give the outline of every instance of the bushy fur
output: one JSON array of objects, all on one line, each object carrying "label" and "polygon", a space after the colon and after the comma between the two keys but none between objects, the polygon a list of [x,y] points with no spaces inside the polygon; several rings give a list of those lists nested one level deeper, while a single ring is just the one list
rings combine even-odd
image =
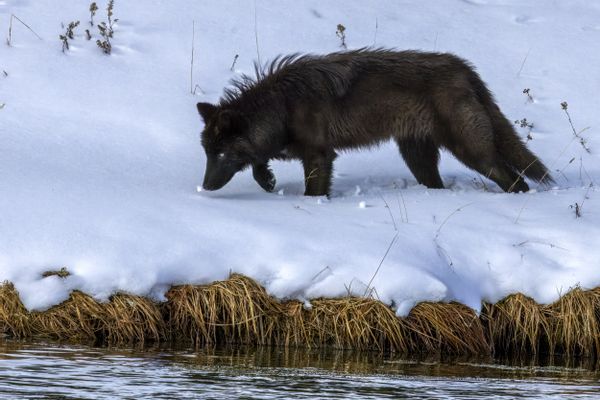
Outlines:
[{"label": "bushy fur", "polygon": [[378,49],[362,49],[325,55],[292,55],[278,58],[264,69],[256,68],[256,78],[243,77],[226,90],[218,106],[200,102],[197,107],[205,122],[202,140],[207,156],[207,166],[204,187],[213,191],[225,185],[237,171],[252,165],[255,180],[267,191],[274,189],[275,179],[268,165],[270,159],[300,159],[304,165],[306,195],[329,195],[333,164],[337,150],[354,149],[369,147],[390,139],[395,140],[406,163],[418,182],[432,188],[444,188],[438,171],[439,147],[446,148],[466,165],[494,181],[505,191],[528,191],[523,175],[543,183],[552,181],[546,167],[525,146],[496,104],[490,92],[469,63],[452,54]]}]

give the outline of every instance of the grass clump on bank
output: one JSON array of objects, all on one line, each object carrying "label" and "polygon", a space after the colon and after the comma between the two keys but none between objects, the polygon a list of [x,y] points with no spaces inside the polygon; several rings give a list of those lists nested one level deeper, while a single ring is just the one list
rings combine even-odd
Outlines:
[{"label": "grass clump on bank", "polygon": [[107,303],[100,303],[84,293],[74,291],[68,300],[44,312],[27,312],[13,285],[5,282],[0,288],[0,331],[15,338],[44,337],[62,340],[86,340],[117,345],[154,342],[192,343],[197,347],[230,344],[265,345],[293,347],[330,347],[400,353],[432,353],[436,354],[518,356],[545,354],[560,354],[600,358],[600,288],[591,290],[573,289],[553,304],[541,305],[521,294],[511,295],[495,304],[484,304],[480,315],[462,304],[424,302],[416,305],[406,318],[398,318],[391,308],[377,300],[353,297],[334,299],[314,299],[308,308],[299,301],[280,302],[268,295],[263,287],[249,277],[233,274],[229,279],[199,286],[185,285],[172,287],[166,294],[166,302],[157,303],[143,297],[126,294],[114,294]]}]

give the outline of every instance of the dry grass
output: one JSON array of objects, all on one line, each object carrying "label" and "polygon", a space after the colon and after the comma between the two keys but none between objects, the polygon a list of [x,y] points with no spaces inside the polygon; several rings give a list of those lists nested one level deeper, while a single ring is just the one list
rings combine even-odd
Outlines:
[{"label": "dry grass", "polygon": [[8,334],[17,338],[21,338],[31,336],[31,331],[29,314],[23,305],[13,284],[8,282],[0,283],[0,334]]},{"label": "dry grass", "polygon": [[44,336],[57,339],[92,340],[96,338],[96,333],[99,331],[104,319],[103,307],[89,296],[79,291],[74,291],[68,300],[46,311],[31,313],[31,319],[32,333],[35,335]]},{"label": "dry grass", "polygon": [[488,328],[488,337],[492,338],[496,354],[513,354],[520,355],[546,353],[551,355],[562,354],[569,356],[583,356],[600,358],[600,288],[589,290],[574,288],[554,303],[549,305],[539,305],[532,299],[520,294],[511,295],[494,305],[485,305],[483,315]]},{"label": "dry grass", "polygon": [[551,344],[551,353],[562,353],[569,356],[576,355],[600,357],[600,288],[586,291],[576,287],[563,296],[556,302],[547,307],[546,311],[549,321]]},{"label": "dry grass", "polygon": [[339,299],[321,299],[312,301],[312,307],[306,319],[308,323],[306,336],[310,337],[308,342],[317,347],[330,345],[336,348],[371,349],[382,351],[389,351],[407,353],[411,347],[408,341],[407,329],[403,320],[397,317],[393,310],[377,300],[351,297]]},{"label": "dry grass", "polygon": [[459,303],[434,303],[424,302],[414,307],[405,321],[410,328],[413,345],[411,349],[414,352],[420,352],[451,354],[490,354],[490,346],[484,332],[480,319],[473,310]]},{"label": "dry grass", "polygon": [[166,337],[166,326],[159,305],[143,297],[126,294],[118,294],[111,297],[110,302],[103,304],[104,312],[103,324],[100,328],[101,336],[106,341],[110,343],[143,343],[146,341],[160,341]]},{"label": "dry grass", "polygon": [[253,280],[234,273],[228,280],[215,282],[209,285],[197,286],[185,285],[172,288],[165,294],[168,300],[165,306],[165,316],[168,323],[168,330],[171,338],[176,340],[189,338],[198,346],[208,344],[233,343],[266,345],[272,344],[275,327],[282,311],[281,305],[268,295],[264,289]]},{"label": "dry grass", "polygon": [[482,318],[488,329],[488,337],[490,338],[496,354],[513,354],[518,356],[529,354],[539,354],[541,342],[545,341],[549,348],[552,348],[549,321],[543,307],[530,298],[521,294],[515,294],[509,296],[493,305],[487,304],[483,307]]},{"label": "dry grass", "polygon": [[404,318],[398,318],[393,310],[378,300],[352,297],[336,299],[314,299],[309,308],[297,301],[279,302],[267,294],[264,288],[255,281],[242,275],[234,274],[227,280],[199,286],[184,285],[171,288],[164,303],[156,303],[142,297],[125,294],[113,295],[109,302],[101,303],[81,292],[73,292],[68,300],[44,312],[28,312],[20,301],[14,286],[9,283],[0,284],[0,332],[19,338],[41,336],[65,340],[92,340],[103,343],[126,344],[165,341],[189,341],[200,347],[224,344],[274,345],[289,347],[325,347],[375,350],[380,352],[497,355],[566,354],[600,358],[600,288],[586,291],[576,287],[551,305],[539,305],[532,299],[520,294],[511,295],[495,304],[485,304],[479,317],[472,309],[457,303],[420,303]]}]

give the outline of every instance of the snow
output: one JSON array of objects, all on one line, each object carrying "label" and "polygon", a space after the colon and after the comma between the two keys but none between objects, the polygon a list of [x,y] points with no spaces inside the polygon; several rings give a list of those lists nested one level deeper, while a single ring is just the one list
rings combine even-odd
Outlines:
[{"label": "snow", "polygon": [[[94,40],[86,40],[84,30],[89,28],[89,1],[56,2],[49,0],[0,0],[0,32],[7,32],[11,13],[17,16],[42,37],[43,41],[14,20],[11,46],[0,45],[0,189],[0,279],[14,282],[27,308],[41,310],[67,299],[71,290],[81,290],[103,301],[119,290],[160,299],[171,284],[204,284],[238,272],[256,279],[275,297],[300,299],[310,306],[310,298],[370,294],[395,307],[399,315],[406,315],[417,301],[460,301],[477,310],[482,300],[494,302],[511,293],[522,292],[546,304],[576,285],[586,288],[600,286],[600,218],[598,117],[600,77],[600,3],[584,1],[544,2],[514,0],[382,1],[237,1],[207,2],[115,1],[113,55],[103,55]],[[497,186],[443,153],[440,171],[447,189],[435,191],[418,185],[391,144],[373,150],[342,154],[337,160],[332,199],[304,197],[302,169],[298,162],[272,164],[278,181],[275,193],[265,193],[253,180],[249,170],[238,174],[224,189],[214,192],[200,191],[206,158],[198,140],[202,125],[194,104],[199,101],[217,101],[230,78],[251,71],[254,58],[264,62],[280,54],[299,52],[327,53],[341,49],[335,31],[338,23],[344,24],[347,47],[379,46],[453,52],[473,62],[510,120],[526,118],[534,124],[528,146],[552,169],[557,185],[523,194],[503,194]],[[58,37],[71,20],[82,21],[65,55]],[[588,154],[574,137],[561,101],[566,101],[574,125],[592,150]],[[192,20],[195,26],[194,94],[189,93]],[[72,276],[42,278],[42,272],[66,267]],[[103,1],[94,21],[106,20]],[[533,102],[522,92],[529,87]],[[575,204],[581,207],[581,217],[576,217]],[[524,138],[529,128],[517,128]]]}]

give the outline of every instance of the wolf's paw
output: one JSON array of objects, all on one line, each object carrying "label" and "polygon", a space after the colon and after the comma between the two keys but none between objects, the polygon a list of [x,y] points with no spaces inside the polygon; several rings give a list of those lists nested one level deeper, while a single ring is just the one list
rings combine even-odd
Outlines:
[{"label": "wolf's paw", "polygon": [[270,169],[265,165],[261,165],[253,167],[253,176],[255,180],[265,191],[270,192],[274,190],[276,183],[276,179],[274,175]]},{"label": "wolf's paw", "polygon": [[256,180],[259,184],[265,191],[269,192],[273,192],[276,184],[276,180],[274,175],[271,173],[271,177],[265,180]]}]

